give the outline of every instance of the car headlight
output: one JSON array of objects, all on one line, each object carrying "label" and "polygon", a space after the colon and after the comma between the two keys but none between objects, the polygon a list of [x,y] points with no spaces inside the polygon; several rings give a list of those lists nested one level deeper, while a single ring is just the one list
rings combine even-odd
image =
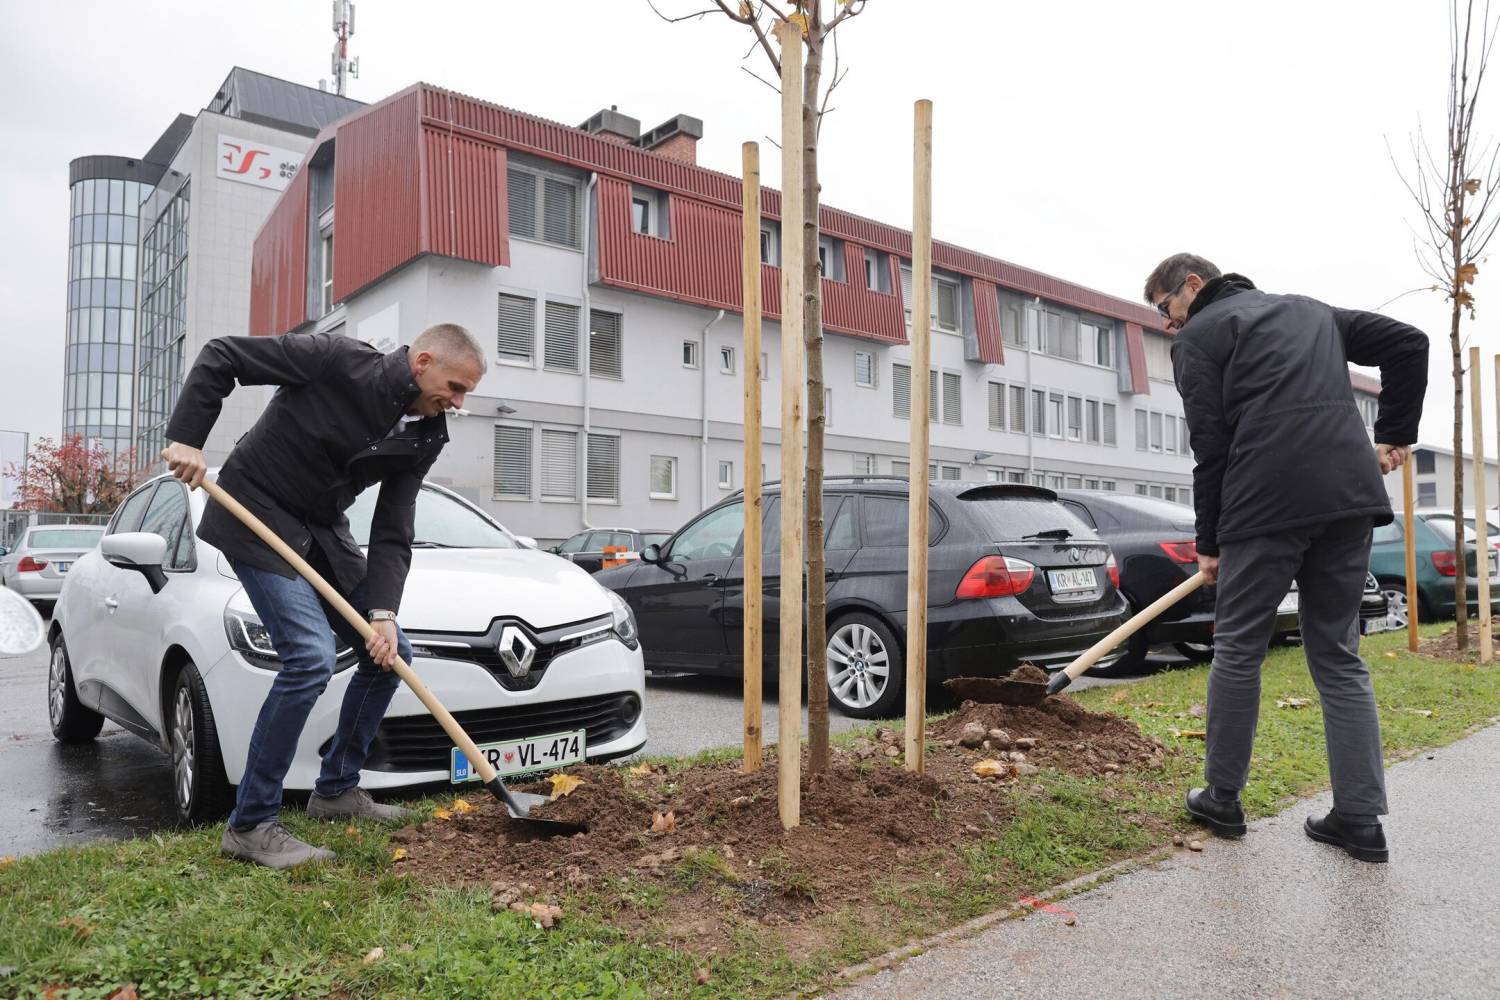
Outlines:
[{"label": "car headlight", "polygon": [[612,606],[613,614],[613,630],[620,640],[629,648],[633,650],[637,648],[639,644],[636,622],[632,611],[627,602],[616,593],[612,591],[606,590]]},{"label": "car headlight", "polygon": [[[258,616],[253,612],[229,606],[224,613],[224,623],[230,646],[253,665],[270,670],[280,670],[282,665],[268,631]],[[340,644],[336,651],[335,673],[352,666],[357,660],[354,649]]]}]

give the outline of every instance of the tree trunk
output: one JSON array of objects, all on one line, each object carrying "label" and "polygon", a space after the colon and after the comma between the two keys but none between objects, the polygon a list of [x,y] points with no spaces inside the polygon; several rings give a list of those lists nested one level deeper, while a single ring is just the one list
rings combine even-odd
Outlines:
[{"label": "tree trunk", "polygon": [[[1452,371],[1454,384],[1454,513],[1456,574],[1455,583],[1456,649],[1461,652],[1467,649],[1467,577],[1464,512],[1464,453],[1463,432],[1464,384],[1460,328],[1462,304],[1459,299],[1463,283],[1455,281],[1455,285],[1450,330],[1450,344],[1453,362]],[[1457,275],[1462,258],[1456,255],[1454,271]]]},{"label": "tree trunk", "polygon": [[823,368],[821,310],[821,269],[817,253],[820,186],[818,180],[817,151],[817,110],[821,75],[822,37],[821,3],[810,12],[810,43],[804,68],[802,131],[805,148],[803,178],[783,181],[803,184],[803,225],[807,241],[804,330],[808,418],[807,427],[804,543],[807,563],[807,650],[808,772],[815,774],[825,771],[829,761],[829,731],[826,656],[827,638],[823,501],[824,447],[826,416]]}]

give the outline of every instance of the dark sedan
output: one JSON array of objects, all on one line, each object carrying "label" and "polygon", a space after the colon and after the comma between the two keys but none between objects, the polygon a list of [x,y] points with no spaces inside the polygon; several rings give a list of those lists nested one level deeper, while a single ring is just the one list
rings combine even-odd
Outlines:
[{"label": "dark sedan", "polygon": [[[1198,560],[1192,507],[1154,498],[1100,491],[1063,491],[1058,499],[1110,544],[1120,568],[1120,587],[1134,612],[1144,608],[1196,572]],[[1216,589],[1208,585],[1196,591],[1132,637],[1125,657],[1096,674],[1140,669],[1151,646],[1170,643],[1191,660],[1211,657]],[[1276,636],[1287,638],[1298,630],[1298,604],[1294,586],[1277,610]]]},{"label": "dark sedan", "polygon": [[637,559],[646,546],[662,542],[671,536],[669,531],[616,528],[583,530],[548,550],[565,558],[591,573]]},{"label": "dark sedan", "polygon": [[[1114,562],[1098,535],[1061,505],[1053,492],[1028,485],[932,483],[930,506],[928,670],[930,681],[961,675],[999,675],[1026,661],[1049,667],[1062,667],[1124,620],[1125,602],[1117,592]],[[904,704],[908,483],[898,477],[829,478],[825,486],[827,636],[826,666],[831,702],[846,714],[862,718],[892,715]],[[663,544],[645,549],[639,561],[600,573],[595,579],[623,596],[635,612],[648,667],[724,674],[742,672],[744,498],[734,496],[700,515]],[[768,674],[774,677],[779,635],[780,497],[772,484],[764,499],[764,652]]]}]

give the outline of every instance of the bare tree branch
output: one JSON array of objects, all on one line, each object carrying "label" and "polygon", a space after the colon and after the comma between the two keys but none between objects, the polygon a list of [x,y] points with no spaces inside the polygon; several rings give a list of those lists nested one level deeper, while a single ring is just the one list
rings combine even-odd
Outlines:
[{"label": "bare tree branch", "polygon": [[742,65],[740,69],[755,79],[764,84],[778,94],[781,93],[780,87],[772,83],[759,75],[747,67]]},{"label": "bare tree branch", "polygon": [[670,17],[660,11],[652,0],[646,0],[647,4],[657,16],[667,23],[673,24],[692,19],[700,19],[706,15],[711,14],[715,12],[714,8],[709,8],[692,13],[676,17]]}]

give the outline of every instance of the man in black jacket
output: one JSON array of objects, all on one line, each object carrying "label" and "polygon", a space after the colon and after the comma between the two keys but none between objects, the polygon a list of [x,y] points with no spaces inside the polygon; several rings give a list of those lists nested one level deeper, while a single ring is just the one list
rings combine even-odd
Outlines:
[{"label": "man in black jacket", "polygon": [[[1387,812],[1378,714],[1367,666],[1358,654],[1358,610],[1368,566],[1372,527],[1394,520],[1381,477],[1404,464],[1416,439],[1427,375],[1427,337],[1410,326],[1373,313],[1336,309],[1306,297],[1263,293],[1242,275],[1224,274],[1202,257],[1183,253],[1162,261],[1146,280],[1145,297],[1177,332],[1170,353],[1195,456],[1194,493],[1199,568],[1217,587],[1215,641],[1207,704],[1206,788],[1189,791],[1186,810],[1221,836],[1240,836],[1247,830],[1238,794],[1246,783],[1258,714],[1261,666],[1273,631],[1276,608],[1294,580],[1298,583],[1304,651],[1321,698],[1335,808],[1323,819],[1309,817],[1304,828],[1311,838],[1340,846],[1360,860],[1385,861],[1389,855],[1379,817]],[[1382,382],[1373,448],[1353,398],[1348,363],[1380,367]]]},{"label": "man in black jacket", "polygon": [[[447,440],[445,411],[459,408],[487,369],[485,351],[465,328],[445,323],[422,332],[411,345],[385,355],[360,340],[327,334],[219,338],[205,345],[183,386],[166,431],[168,465],[176,477],[196,488],[208,469],[201,448],[234,384],[279,386],[265,411],[226,459],[217,481],[336,586],[351,604],[367,616],[376,634],[366,643],[290,566],[228,512],[210,501],[197,534],[226,555],[271,639],[281,664],[254,727],[243,777],[221,846],[224,854],[278,869],[334,856],[293,837],[278,820],[283,784],[310,711],[335,671],[336,638],[361,651],[307,811],[311,817],[397,819],[408,811],[376,803],[358,785],[360,768],[399,681],[390,669],[398,655],[410,662],[410,646],[395,622],[411,558],[416,500],[422,481]],[[363,490],[380,484],[372,519],[367,558],[351,534],[345,511]]]}]

